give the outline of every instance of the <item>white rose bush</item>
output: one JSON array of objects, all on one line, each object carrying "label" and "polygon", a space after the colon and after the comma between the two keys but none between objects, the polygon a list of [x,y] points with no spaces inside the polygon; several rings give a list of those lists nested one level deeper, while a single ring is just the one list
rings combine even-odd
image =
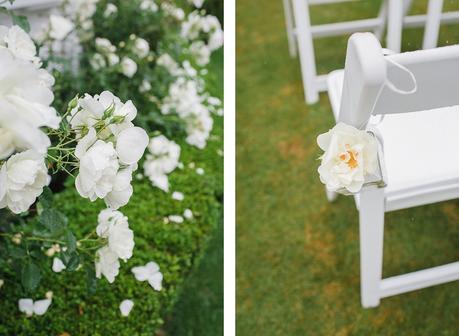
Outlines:
[{"label": "white rose bush", "polygon": [[205,12],[206,1],[181,2],[149,0],[122,1],[116,0],[66,0],[50,10],[48,20],[33,29],[27,18],[1,7],[13,20],[0,26],[0,291],[3,307],[0,311],[0,334],[29,335],[39,332],[47,334],[154,334],[171,310],[183,283],[221,217],[222,187],[222,110],[221,90],[216,82],[212,61],[223,43],[223,33],[219,20]]}]

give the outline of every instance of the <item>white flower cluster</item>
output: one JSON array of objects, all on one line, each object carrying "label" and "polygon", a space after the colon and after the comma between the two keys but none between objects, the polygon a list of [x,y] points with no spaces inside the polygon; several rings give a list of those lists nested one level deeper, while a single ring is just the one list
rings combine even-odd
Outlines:
[{"label": "white flower cluster", "polygon": [[201,66],[206,65],[209,61],[209,57],[211,53],[219,48],[223,45],[223,31],[220,22],[215,16],[209,15],[203,15],[198,11],[194,11],[188,15],[187,20],[183,22],[181,29],[181,36],[192,43],[189,49],[190,53],[195,57],[197,64]]},{"label": "white flower cluster", "polygon": [[98,225],[96,229],[97,234],[99,237],[107,239],[108,244],[99,249],[96,253],[95,270],[96,268],[96,277],[100,279],[103,274],[110,284],[114,282],[115,278],[118,274],[120,265],[119,258],[126,262],[132,255],[133,249],[135,244],[133,231],[129,227],[128,218],[118,211],[110,209],[106,209],[101,211],[98,217]]},{"label": "white flower cluster", "polygon": [[188,0],[188,3],[193,5],[193,6],[197,8],[201,8],[205,0]]},{"label": "white flower cluster", "polygon": [[96,7],[98,0],[73,0],[69,1],[64,1],[64,13],[66,17],[68,17],[79,26],[82,30],[87,32],[87,37],[91,36],[90,30],[91,32],[93,25],[92,17],[96,10]]},{"label": "white flower cluster", "polygon": [[120,61],[119,57],[116,53],[116,48],[108,39],[104,38],[99,38],[99,37],[95,39],[95,46],[97,51],[90,60],[90,64],[96,71],[107,66],[113,66],[119,63]]},{"label": "white flower cluster", "polygon": [[48,26],[46,28],[44,35],[52,39],[57,41],[61,41],[69,35],[71,31],[73,31],[74,27],[75,27],[72,21],[60,15],[51,14],[49,18]]},{"label": "white flower cluster", "polygon": [[169,140],[162,134],[151,139],[148,148],[149,152],[146,156],[146,159],[144,163],[144,173],[149,178],[153,185],[166,192],[169,192],[169,183],[167,175],[177,168],[179,163],[180,151],[180,146],[173,141]]},{"label": "white flower cluster", "polygon": [[158,5],[154,2],[156,1],[150,0],[142,0],[140,4],[140,9],[146,11],[157,12],[158,10]]},{"label": "white flower cluster", "polygon": [[169,94],[163,101],[161,108],[162,114],[168,114],[174,111],[185,121],[187,135],[186,142],[201,149],[205,147],[209,136],[213,126],[213,120],[208,109],[204,104],[204,97],[201,96],[202,88],[198,80],[180,77],[169,87]]},{"label": "white flower cluster", "polygon": [[35,45],[27,33],[17,26],[9,28],[0,25],[0,67],[2,74],[0,81],[0,184],[0,208],[7,207],[16,214],[27,210],[41,193],[50,180],[45,163],[45,156],[51,143],[42,127],[59,128],[60,119],[54,108],[50,106],[54,97],[51,88],[54,83],[54,78],[45,70],[40,68],[42,63],[36,54]]},{"label": "white flower cluster", "polygon": [[161,4],[161,8],[165,13],[167,15],[177,20],[178,21],[182,21],[185,17],[185,11],[184,13],[183,9],[179,8],[172,4],[173,3],[163,1]]},{"label": "white flower cluster", "polygon": [[149,142],[148,136],[142,128],[134,126],[132,122],[136,116],[137,110],[131,101],[124,103],[110,92],[104,91],[99,95],[91,96],[87,94],[82,98],[78,99],[78,104],[71,112],[68,118],[71,128],[76,131],[78,138],[75,154],[79,161],[79,172],[75,182],[77,190],[81,196],[94,201],[99,198],[103,199],[110,208],[116,209],[128,203],[133,191],[131,184],[132,174],[137,168],[137,164]]}]

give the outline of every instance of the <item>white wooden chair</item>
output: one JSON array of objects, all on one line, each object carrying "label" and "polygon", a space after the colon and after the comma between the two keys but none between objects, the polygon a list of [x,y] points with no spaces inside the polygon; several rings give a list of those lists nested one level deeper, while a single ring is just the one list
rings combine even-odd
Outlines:
[{"label": "white wooden chair", "polygon": [[387,30],[386,43],[387,47],[395,52],[400,52],[403,27],[421,27],[426,25],[423,48],[428,48],[436,46],[440,23],[455,23],[459,21],[459,11],[442,13],[442,0],[429,0],[428,14],[406,16],[413,0],[384,0],[377,18],[318,25],[314,26],[310,23],[309,6],[313,5],[355,1],[357,0],[283,0],[287,35],[291,57],[299,53],[305,99],[308,104],[318,102],[319,93],[327,90],[326,81],[327,75],[317,75],[313,39],[321,37],[341,35],[362,31],[373,31],[381,40],[387,21]]},{"label": "white wooden chair", "polygon": [[[361,299],[363,307],[376,307],[382,298],[459,279],[459,262],[382,279],[384,213],[390,211],[459,198],[459,134],[457,128],[459,124],[459,91],[457,83],[459,76],[459,45],[384,56],[379,40],[372,33],[356,33],[349,39],[344,73],[336,71],[331,77],[329,91],[337,120],[357,127],[361,127],[372,123],[372,118],[384,116],[383,120],[373,126],[383,143],[384,158],[387,175],[387,188],[365,187],[355,198],[359,210],[361,271]],[[413,77],[417,86],[415,93],[405,94],[394,92],[394,86],[407,91],[413,88]]]}]

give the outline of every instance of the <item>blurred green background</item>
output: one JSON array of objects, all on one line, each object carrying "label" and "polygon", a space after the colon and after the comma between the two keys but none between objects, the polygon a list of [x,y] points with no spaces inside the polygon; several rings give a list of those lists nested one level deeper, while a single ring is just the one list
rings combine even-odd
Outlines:
[{"label": "blurred green background", "polygon": [[[360,302],[358,227],[357,211],[352,198],[342,196],[333,204],[328,203],[317,173],[319,151],[315,137],[335,125],[327,94],[321,94],[320,102],[311,106],[305,105],[298,59],[289,58],[281,0],[250,1],[238,0],[237,5],[237,155],[237,335],[459,335],[459,281],[384,299],[377,309],[362,309]],[[385,277],[459,260],[459,200],[388,213],[386,217],[383,277]],[[365,0],[349,3],[315,6],[311,12],[313,24],[377,16],[380,2],[376,0]],[[348,36],[315,40],[318,71],[324,73],[343,66]],[[403,51],[421,48],[423,29],[406,29],[403,35]],[[459,43],[459,24],[441,27],[439,45]],[[412,14],[426,13],[426,0],[414,0]],[[459,0],[445,1],[444,10],[459,10]]]}]

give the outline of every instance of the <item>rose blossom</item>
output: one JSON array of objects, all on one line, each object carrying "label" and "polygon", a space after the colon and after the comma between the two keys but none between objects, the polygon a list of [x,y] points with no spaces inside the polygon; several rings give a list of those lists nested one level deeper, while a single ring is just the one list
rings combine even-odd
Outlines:
[{"label": "rose blossom", "polygon": [[318,170],[321,182],[325,184],[330,191],[336,191],[343,188],[352,193],[356,193],[362,188],[366,175],[377,173],[377,142],[374,137],[363,130],[359,130],[343,123],[339,123],[326,133],[322,134],[317,137],[317,143],[324,153],[321,157],[321,164]]},{"label": "rose blossom", "polygon": [[96,258],[95,265],[96,277],[100,279],[103,274],[105,276],[109,283],[113,283],[115,279],[119,272],[120,263],[117,256],[108,246],[101,247],[96,253]]},{"label": "rose blossom", "polygon": [[132,252],[135,244],[133,231],[129,229],[128,218],[118,211],[110,209],[105,209],[100,212],[98,218],[98,224],[96,231],[99,237],[106,238],[108,239],[108,246],[112,252],[116,254],[121,259],[125,261],[132,257]]},{"label": "rose blossom", "polygon": [[8,207],[13,212],[17,214],[28,210],[42,192],[44,187],[49,184],[50,180],[44,160],[43,155],[32,150],[28,150],[11,156],[3,165],[0,170],[0,208]]},{"label": "rose blossom", "polygon": [[128,57],[124,57],[121,62],[121,67],[122,73],[126,76],[130,78],[132,78],[137,71],[137,65],[132,59]]}]

